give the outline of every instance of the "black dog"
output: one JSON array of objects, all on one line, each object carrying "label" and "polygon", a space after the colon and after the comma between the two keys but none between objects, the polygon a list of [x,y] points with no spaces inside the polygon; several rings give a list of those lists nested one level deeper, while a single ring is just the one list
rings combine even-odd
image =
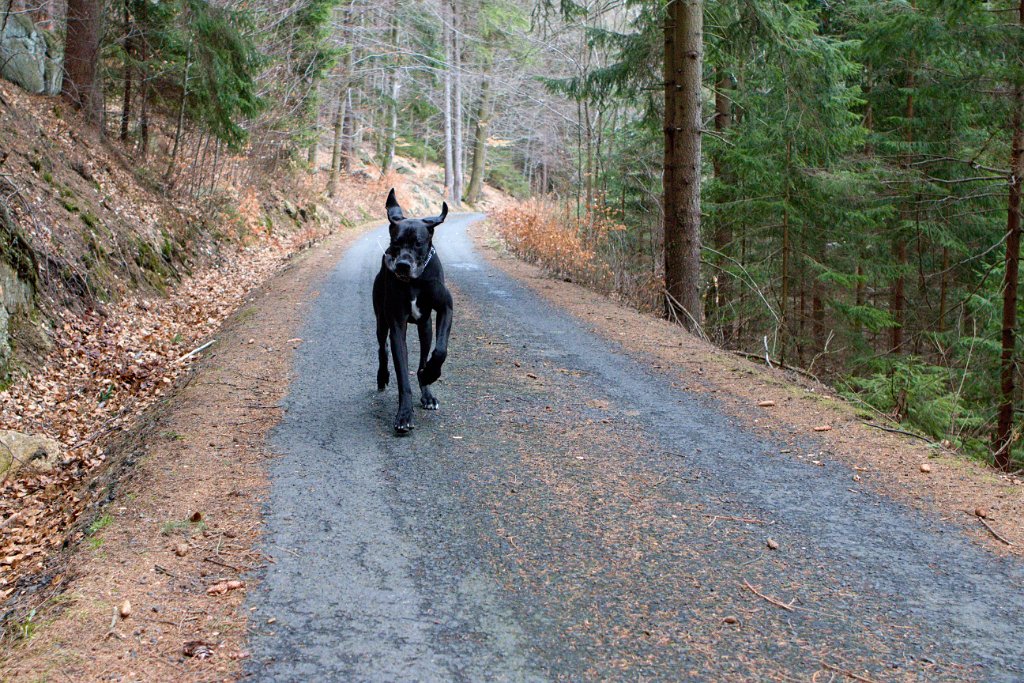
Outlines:
[{"label": "black dog", "polygon": [[[410,319],[417,325],[420,344],[420,359],[417,375],[421,391],[420,404],[426,410],[436,410],[439,404],[428,387],[440,377],[442,365],[446,359],[453,314],[453,299],[445,285],[443,269],[432,245],[433,229],[445,220],[448,210],[447,204],[443,203],[441,214],[436,217],[420,219],[406,219],[392,189],[385,203],[390,226],[390,245],[382,257],[382,266],[373,283],[373,304],[376,317],[376,330],[379,347],[378,391],[383,391],[389,382],[387,355],[385,346],[389,336],[399,392],[399,405],[394,424],[397,433],[404,434],[413,428],[411,389],[408,370],[408,355],[406,337],[407,324]],[[436,344],[428,357],[432,341],[431,314],[437,311]]]}]

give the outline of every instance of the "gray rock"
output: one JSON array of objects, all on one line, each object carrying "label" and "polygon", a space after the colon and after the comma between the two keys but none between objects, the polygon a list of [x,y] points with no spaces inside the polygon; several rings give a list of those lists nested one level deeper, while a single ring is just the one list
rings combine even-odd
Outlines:
[{"label": "gray rock", "polygon": [[22,275],[34,268],[30,255],[23,252],[29,246],[17,237],[19,233],[12,217],[4,204],[0,201],[0,373],[6,373],[12,353],[10,335],[13,318],[26,319],[34,308],[34,283],[18,274],[19,265],[23,270]]},{"label": "gray rock", "polygon": [[59,442],[49,437],[38,435],[32,435],[10,430],[0,430],[0,477],[7,477],[22,469],[29,469],[35,472],[51,472],[61,460],[61,448]]},{"label": "gray rock", "polygon": [[52,38],[50,32],[39,29],[35,26],[29,16],[22,14],[9,14],[5,16],[0,15],[0,22],[4,27],[0,37],[0,75],[34,94],[56,95],[60,93],[62,78],[62,56],[58,41]]}]

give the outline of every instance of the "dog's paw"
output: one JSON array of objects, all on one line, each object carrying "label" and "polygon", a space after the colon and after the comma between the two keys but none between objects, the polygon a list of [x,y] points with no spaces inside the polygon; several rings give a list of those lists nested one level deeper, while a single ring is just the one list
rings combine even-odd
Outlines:
[{"label": "dog's paw", "polygon": [[394,421],[394,428],[396,433],[400,435],[406,434],[414,428],[412,417],[412,410],[411,409],[400,409]]},{"label": "dog's paw", "polygon": [[432,358],[421,371],[417,373],[419,384],[423,386],[432,384],[438,380],[441,374],[441,367],[439,363],[434,363]]},{"label": "dog's paw", "polygon": [[387,368],[382,368],[378,370],[377,377],[377,388],[379,392],[384,391],[388,384],[390,379],[389,372]]},{"label": "dog's paw", "polygon": [[428,410],[437,410],[439,405],[437,400],[429,391],[425,390],[421,395],[420,404],[423,409]]}]

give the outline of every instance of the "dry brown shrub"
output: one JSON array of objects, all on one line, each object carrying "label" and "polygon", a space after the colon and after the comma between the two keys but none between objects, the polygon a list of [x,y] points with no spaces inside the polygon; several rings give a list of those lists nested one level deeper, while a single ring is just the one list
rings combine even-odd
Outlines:
[{"label": "dry brown shrub", "polygon": [[597,246],[615,227],[611,222],[604,219],[592,222],[595,228],[589,231],[594,239],[585,240],[580,229],[572,222],[566,221],[554,205],[539,199],[533,199],[509,205],[493,213],[493,217],[500,234],[511,251],[522,258],[540,265],[556,276],[578,280],[594,285],[609,284],[611,273],[608,265],[598,258],[597,249],[587,247],[588,243]]}]

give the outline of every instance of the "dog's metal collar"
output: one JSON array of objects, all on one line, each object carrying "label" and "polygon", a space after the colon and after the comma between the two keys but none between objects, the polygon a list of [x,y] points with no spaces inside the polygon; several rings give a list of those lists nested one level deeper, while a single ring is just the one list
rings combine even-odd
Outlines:
[{"label": "dog's metal collar", "polygon": [[421,269],[421,273],[426,267],[434,256],[436,252],[435,248],[431,246],[431,249],[426,260],[423,265]]}]

